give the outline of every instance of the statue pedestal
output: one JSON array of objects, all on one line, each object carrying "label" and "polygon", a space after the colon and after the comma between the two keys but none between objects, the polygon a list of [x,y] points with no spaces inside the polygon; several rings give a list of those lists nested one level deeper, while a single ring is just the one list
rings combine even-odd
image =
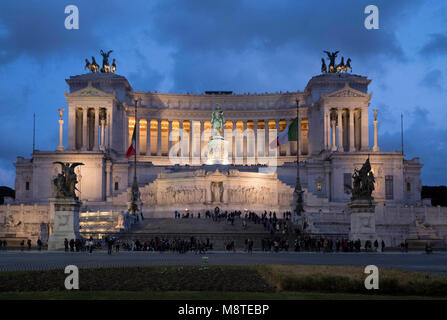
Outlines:
[{"label": "statue pedestal", "polygon": [[375,216],[375,207],[376,203],[374,201],[366,200],[354,200],[348,203],[350,209],[351,219],[350,232],[349,236],[350,240],[355,241],[359,239],[361,240],[362,247],[364,247],[365,241],[370,240],[372,245],[375,240],[378,240],[375,225],[376,227]]},{"label": "statue pedestal", "polygon": [[132,214],[132,207],[133,203],[130,199],[127,203],[128,212],[131,218],[130,221],[131,221],[131,225],[139,223],[143,220],[142,211],[143,213],[143,207],[142,209],[143,204],[141,200],[136,201],[138,207],[138,211],[134,214]]},{"label": "statue pedestal", "polygon": [[81,238],[79,231],[79,213],[81,202],[72,198],[50,198],[50,204],[54,206],[54,230],[48,241],[48,250],[55,250],[64,249],[64,242],[65,238],[68,240]]},{"label": "statue pedestal", "polygon": [[207,164],[229,164],[228,157],[228,141],[225,141],[223,137],[221,136],[212,136],[212,138],[208,143],[208,157]]}]

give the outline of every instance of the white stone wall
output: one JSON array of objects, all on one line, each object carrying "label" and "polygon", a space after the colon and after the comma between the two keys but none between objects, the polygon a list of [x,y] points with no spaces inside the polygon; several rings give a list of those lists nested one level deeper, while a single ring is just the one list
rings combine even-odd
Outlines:
[{"label": "white stone wall", "polygon": [[[44,152],[36,151],[33,156],[33,161],[25,165],[20,161],[16,166],[17,171],[15,185],[18,192],[16,195],[16,202],[23,203],[48,203],[48,199],[55,196],[56,191],[52,180],[61,172],[61,164],[54,164],[55,161],[67,162],[71,163],[76,162],[81,162],[85,165],[76,167],[75,171],[78,175],[79,184],[76,187],[81,191],[76,193],[81,200],[99,201],[104,200],[105,188],[105,170],[103,167],[103,159],[104,155],[96,153],[84,154],[80,152],[66,152],[62,153],[54,152]],[[26,182],[30,180],[30,190],[25,190]]]},{"label": "white stone wall", "polygon": [[54,209],[52,209],[50,205],[26,205],[22,204],[18,205],[8,205],[0,205],[0,238],[10,239],[11,237],[31,239],[34,247],[38,238],[45,242],[47,241],[53,223],[54,215]]}]

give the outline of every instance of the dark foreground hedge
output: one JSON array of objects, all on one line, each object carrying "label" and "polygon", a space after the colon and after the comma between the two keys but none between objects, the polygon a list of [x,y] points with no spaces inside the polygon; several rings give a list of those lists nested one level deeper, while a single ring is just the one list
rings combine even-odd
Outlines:
[{"label": "dark foreground hedge", "polygon": [[[273,269],[256,266],[210,266],[206,267],[194,266],[153,266],[147,267],[79,269],[80,291],[208,291],[231,292],[273,292],[277,290],[282,291],[332,293],[343,293],[410,296],[447,297],[447,278],[429,277],[425,278],[416,273],[407,276],[406,281],[400,281],[392,277],[380,277],[379,284],[379,290],[365,290],[364,280],[346,276],[331,274],[300,274],[281,276]],[[65,290],[64,283],[66,276],[63,270],[49,270],[47,271],[25,271],[0,273],[0,292],[21,292]]]},{"label": "dark foreground hedge", "polygon": [[295,277],[286,277],[281,280],[281,286],[284,291],[324,292],[339,293],[358,293],[369,294],[392,295],[430,296],[435,297],[447,296],[447,279],[443,280],[437,279],[431,279],[424,281],[410,281],[406,283],[402,283],[395,279],[389,278],[379,279],[379,290],[366,290],[363,281],[357,280],[342,276],[318,275]]},{"label": "dark foreground hedge", "polygon": [[[191,291],[223,291],[246,292],[271,292],[275,289],[268,284],[258,272],[248,267],[228,267],[212,266],[208,267],[190,266],[186,267],[169,266],[165,267],[137,267],[115,268],[85,269],[79,269],[79,289],[89,291],[112,291],[116,290],[135,291],[149,290],[154,291],[186,290]],[[32,291],[65,290],[64,283],[66,276],[63,270],[49,270],[45,271],[8,272],[0,273],[0,292],[13,291]]]}]

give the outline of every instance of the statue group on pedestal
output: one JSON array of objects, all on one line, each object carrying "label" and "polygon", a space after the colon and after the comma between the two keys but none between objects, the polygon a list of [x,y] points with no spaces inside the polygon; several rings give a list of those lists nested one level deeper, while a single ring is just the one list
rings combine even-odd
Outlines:
[{"label": "statue group on pedestal", "polygon": [[352,188],[350,186],[346,186],[352,189],[352,194],[351,200],[366,200],[373,201],[372,193],[374,190],[374,186],[375,180],[373,172],[371,171],[371,167],[370,162],[368,157],[360,170],[355,169],[354,173],[352,176],[353,180],[353,184]]},{"label": "statue group on pedestal", "polygon": [[62,172],[57,175],[53,182],[56,187],[56,198],[65,198],[78,199],[75,193],[76,190],[80,191],[76,188],[77,180],[77,176],[74,170],[78,165],[83,165],[83,163],[76,162],[71,164],[57,161],[52,163],[56,164],[60,164],[62,168]]},{"label": "statue group on pedestal", "polygon": [[100,52],[103,58],[103,64],[101,69],[99,69],[99,65],[97,64],[94,56],[90,57],[92,58],[92,62],[90,63],[87,57],[85,60],[86,64],[85,63],[85,68],[90,70],[90,71],[94,73],[99,71],[103,73],[115,72],[116,70],[116,63],[114,58],[111,65],[109,65],[109,64],[108,58],[109,60],[109,55],[114,51],[110,49],[107,53],[102,50]]},{"label": "statue group on pedestal", "polygon": [[322,63],[321,70],[322,73],[345,73],[349,70],[348,69],[352,72],[351,61],[349,57],[346,62],[345,64],[344,60],[344,57],[341,58],[341,62],[340,63],[336,65],[335,60],[339,52],[339,51],[334,52],[324,51],[323,52],[327,54],[329,62],[330,62],[328,67],[326,64],[324,58],[321,59]]}]

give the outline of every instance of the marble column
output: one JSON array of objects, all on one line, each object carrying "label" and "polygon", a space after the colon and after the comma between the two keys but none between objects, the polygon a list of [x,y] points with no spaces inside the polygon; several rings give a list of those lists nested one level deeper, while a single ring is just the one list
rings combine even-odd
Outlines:
[{"label": "marble column", "polygon": [[374,110],[375,114],[375,118],[373,122],[374,126],[374,142],[373,151],[376,152],[380,151],[378,144],[378,126],[377,128],[378,122],[376,117],[377,115],[377,110]]},{"label": "marble column", "polygon": [[95,151],[99,149],[99,107],[95,108],[95,112],[94,127],[94,141],[93,150],[95,150]]},{"label": "marble column", "polygon": [[204,120],[200,120],[200,136],[199,140],[200,158],[200,163],[202,163],[206,162],[206,160],[204,156],[205,154],[203,149],[206,148],[206,143],[204,140],[205,136],[204,127]]},{"label": "marble column", "polygon": [[247,120],[243,120],[243,132],[242,136],[243,150],[243,156],[242,163],[246,163],[247,162],[248,152],[247,153],[248,147],[248,143],[247,124]]},{"label": "marble column", "polygon": [[367,107],[363,107],[361,110],[361,150],[364,151],[369,151],[369,137],[368,132],[369,134],[368,121],[368,111]]},{"label": "marble column", "polygon": [[[195,130],[194,142],[195,140],[194,158],[196,163],[200,164],[201,152],[201,137],[202,133],[201,129],[201,125],[200,121],[195,121]],[[225,130],[224,128],[223,131]]]},{"label": "marble column", "polygon": [[[276,140],[276,138],[279,134],[279,120],[277,119],[275,119],[275,129],[274,131],[275,135],[274,133],[275,138]],[[280,155],[280,146],[279,146],[274,149],[274,153],[278,158]],[[270,137],[269,140],[271,143]]]},{"label": "marble column", "polygon": [[236,126],[237,122],[236,120],[232,120],[232,163],[235,164],[236,160],[236,146],[237,130]]},{"label": "marble column", "polygon": [[107,129],[107,147],[110,153],[112,145],[112,138],[113,137],[112,132],[112,125],[113,121],[112,117],[111,112],[110,110],[107,110],[107,117],[106,121]]},{"label": "marble column", "polygon": [[190,119],[189,123],[190,123],[189,128],[189,163],[192,163],[192,161],[194,158],[195,140],[195,139],[194,121]]},{"label": "marble column", "polygon": [[354,127],[354,111],[351,107],[349,110],[349,152],[355,152],[355,141],[354,136],[355,138]]},{"label": "marble column", "polygon": [[264,128],[265,132],[264,137],[265,141],[264,152],[264,157],[268,157],[269,155],[269,121],[268,119],[264,119],[265,129]]},{"label": "marble column", "polygon": [[161,136],[161,119],[157,119],[157,151],[157,156],[161,156],[161,145],[162,141]]},{"label": "marble column", "polygon": [[258,162],[258,120],[254,120],[254,155],[254,159],[256,165]]},{"label": "marble column", "polygon": [[101,135],[100,150],[104,151],[105,149],[105,119],[102,119],[101,122]]},{"label": "marble column", "polygon": [[77,128],[76,123],[76,109],[72,107],[69,107],[68,118],[68,123],[69,127],[68,132],[68,149],[71,150],[75,150],[76,148],[76,132]]},{"label": "marble column", "polygon": [[340,152],[344,151],[343,142],[343,132],[342,113],[342,108],[338,108],[337,113],[338,117],[337,121],[338,133],[338,149],[336,149]]},{"label": "marble column", "polygon": [[82,124],[83,131],[82,148],[82,150],[86,151],[88,147],[87,138],[87,126],[88,128],[87,119],[88,109],[89,108],[86,107],[82,108],[83,112],[83,126]]},{"label": "marble column", "polygon": [[191,165],[194,155],[194,131],[193,120],[190,120],[190,125],[189,142],[189,153],[188,151],[189,157],[189,162]]},{"label": "marble column", "polygon": [[[183,158],[184,154],[184,144],[183,137],[184,139],[183,124],[183,120],[179,120],[179,152],[180,158]],[[183,161],[180,162],[183,163]]]},{"label": "marble column", "polygon": [[151,156],[152,155],[151,152],[151,120],[150,118],[146,118],[147,123],[147,127],[146,148],[146,154],[147,156]]},{"label": "marble column", "polygon": [[172,120],[168,120],[168,155],[170,154],[172,146]]},{"label": "marble column", "polygon": [[336,143],[336,122],[335,120],[331,120],[332,132],[332,146],[331,151],[335,151],[337,150]]},{"label": "marble column", "polygon": [[107,161],[106,164],[106,183],[105,181],[106,187],[106,199],[110,197],[111,195],[111,167],[112,165],[110,161]]},{"label": "marble column", "polygon": [[63,143],[63,119],[60,119],[59,122],[59,144],[57,148],[58,151],[62,151],[64,150]]},{"label": "marble column", "polygon": [[123,136],[124,134],[123,141],[123,147],[124,153],[126,152],[129,146],[129,117],[126,113],[124,116],[124,125]]}]

